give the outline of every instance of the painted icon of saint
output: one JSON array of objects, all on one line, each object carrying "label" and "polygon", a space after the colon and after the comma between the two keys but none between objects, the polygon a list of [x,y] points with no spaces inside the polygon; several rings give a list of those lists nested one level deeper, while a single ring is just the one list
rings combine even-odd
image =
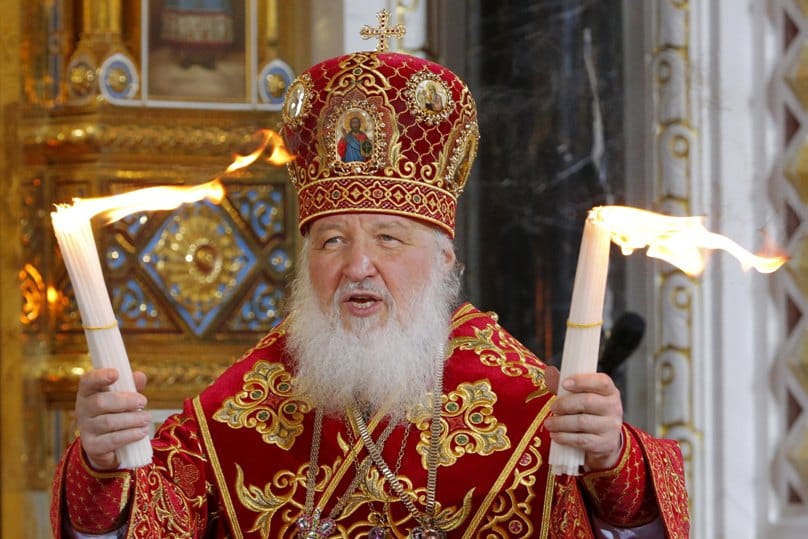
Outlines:
[{"label": "painted icon of saint", "polygon": [[444,107],[444,102],[443,97],[439,91],[436,83],[428,83],[425,89],[424,106],[427,110],[437,113],[442,111]]},{"label": "painted icon of saint", "polygon": [[343,162],[366,162],[372,153],[373,144],[367,134],[362,129],[362,120],[359,115],[352,115],[349,121],[350,130],[343,130],[343,135],[337,145],[337,152]]}]

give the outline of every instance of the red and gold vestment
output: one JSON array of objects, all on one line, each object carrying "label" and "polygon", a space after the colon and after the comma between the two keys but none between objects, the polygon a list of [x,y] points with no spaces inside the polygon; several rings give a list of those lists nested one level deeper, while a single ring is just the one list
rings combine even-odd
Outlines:
[{"label": "red and gold vestment", "polygon": [[[624,449],[614,469],[584,474],[579,478],[548,474],[549,434],[541,427],[554,397],[545,384],[543,363],[498,324],[493,316],[464,303],[453,315],[449,357],[445,366],[437,490],[437,520],[450,537],[556,538],[593,537],[590,516],[620,527],[639,526],[661,516],[668,538],[687,538],[689,522],[681,452],[674,441],[658,439],[624,424]],[[69,447],[56,474],[51,515],[57,539],[65,522],[81,533],[99,533],[127,526],[127,537],[150,538],[293,538],[297,520],[304,512],[314,412],[310,403],[293,393],[293,377],[285,345],[286,325],[280,324],[196,398],[186,401],[183,412],[168,419],[154,437],[154,463],[134,471],[96,472],[88,466],[77,441]],[[335,537],[364,537],[372,526],[371,515],[384,511],[395,537],[404,537],[416,523],[374,466],[351,493],[346,491],[366,453],[352,422],[327,415],[323,423],[314,504],[327,514],[340,499],[344,508],[337,518]],[[393,468],[401,455],[398,477],[421,509],[426,498],[427,466],[431,412],[427,402],[409,415],[410,428],[395,427],[383,447],[384,460]],[[385,417],[374,416],[367,422],[375,440],[385,427]]]}]

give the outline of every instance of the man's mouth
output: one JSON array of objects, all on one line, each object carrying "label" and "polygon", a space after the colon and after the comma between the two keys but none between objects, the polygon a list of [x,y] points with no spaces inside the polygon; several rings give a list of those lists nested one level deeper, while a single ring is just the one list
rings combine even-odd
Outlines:
[{"label": "man's mouth", "polygon": [[346,301],[359,308],[368,308],[372,306],[381,299],[375,295],[364,293],[359,294],[355,293],[350,295],[346,299]]}]

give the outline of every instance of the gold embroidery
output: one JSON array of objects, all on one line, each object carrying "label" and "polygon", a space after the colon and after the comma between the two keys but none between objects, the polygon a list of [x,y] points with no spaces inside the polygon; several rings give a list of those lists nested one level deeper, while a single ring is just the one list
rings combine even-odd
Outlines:
[{"label": "gold embroidery", "polygon": [[[367,477],[360,485],[360,489],[345,509],[343,513],[343,518],[347,517],[362,505],[373,502],[393,502],[387,506],[386,521],[390,523],[394,530],[403,530],[414,525],[411,515],[407,514],[402,518],[396,519],[391,506],[398,501],[397,495],[385,493],[384,488],[385,480],[374,466],[369,472]],[[436,526],[445,531],[451,531],[460,527],[470,514],[475,488],[471,488],[465,493],[461,507],[457,508],[453,506],[442,508],[440,503],[436,501],[436,509],[435,522]],[[411,480],[403,474],[398,476],[405,490],[412,499],[423,501],[426,497],[426,488],[422,487],[415,489]],[[356,537],[352,533],[346,537]],[[368,521],[362,524],[370,524]]]},{"label": "gold embroidery", "polygon": [[252,355],[256,350],[268,348],[274,345],[281,337],[285,336],[287,323],[285,318],[270,331],[254,346],[250,349],[245,351],[237,361],[240,362],[252,357]]},{"label": "gold embroidery", "polygon": [[496,322],[498,318],[495,312],[484,312],[478,311],[471,303],[463,303],[456,311],[453,316],[449,330],[453,331],[463,326],[470,321],[476,318],[491,318]]},{"label": "gold embroidery", "polygon": [[210,459],[210,465],[213,471],[217,484],[220,488],[221,498],[221,502],[227,514],[227,518],[233,527],[234,539],[242,539],[243,535],[235,512],[235,508],[233,504],[224,474],[209,428],[206,415],[203,409],[200,397],[196,396],[192,401],[194,412],[198,422],[204,446]]},{"label": "gold embroidery", "polygon": [[132,478],[132,471],[128,470],[108,472],[95,471],[89,464],[83,451],[80,454],[80,461],[84,470],[87,474],[100,482],[107,480],[120,480],[122,483],[120,488],[122,495],[118,508],[122,511],[128,502],[128,494]]},{"label": "gold embroidery", "polygon": [[[468,350],[473,351],[485,366],[498,367],[505,376],[528,378],[538,389],[526,396],[526,402],[543,395],[548,391],[545,380],[543,370],[537,362],[531,362],[526,358],[534,358],[533,354],[518,341],[507,333],[497,324],[489,324],[484,328],[474,328],[475,335],[454,337],[450,341],[451,350]],[[509,355],[516,355],[515,359],[509,359]]]},{"label": "gold embroidery", "polygon": [[280,447],[287,450],[291,448],[295,440],[303,431],[302,423],[305,415],[311,408],[310,402],[294,397],[292,391],[291,376],[280,363],[271,363],[264,361],[257,361],[251,370],[244,375],[244,384],[240,393],[224,401],[221,408],[213,415],[213,419],[226,424],[235,429],[244,428],[255,429],[266,443]]},{"label": "gold embroidery", "polygon": [[[463,383],[443,397],[443,411],[441,415],[442,431],[439,450],[439,466],[452,466],[463,454],[476,454],[484,456],[510,448],[510,442],[507,436],[507,428],[499,423],[493,415],[493,406],[497,399],[488,380],[482,380],[474,383]],[[430,439],[431,410],[429,406],[421,404],[413,410],[412,421],[421,432],[417,450],[422,458],[422,466],[426,469],[426,462]]]},{"label": "gold embroidery", "polygon": [[475,488],[471,488],[464,497],[462,507],[456,510],[452,507],[448,507],[444,509],[440,509],[440,504],[437,504],[437,513],[435,519],[435,524],[441,529],[447,531],[452,531],[460,526],[466,519],[470,513],[472,500]]},{"label": "gold embroidery", "polygon": [[541,439],[534,437],[527,449],[521,456],[514,470],[510,485],[498,496],[494,502],[485,522],[478,533],[487,537],[530,538],[535,536],[532,514],[535,508],[530,502],[535,498],[536,473],[543,464],[542,456],[540,451]]},{"label": "gold embroidery", "polygon": [[186,499],[195,506],[201,506],[204,502],[204,495],[192,496],[195,491],[194,487],[199,478],[198,468],[190,463],[186,463],[178,456],[183,455],[206,462],[208,458],[201,452],[189,451],[190,445],[184,445],[179,441],[181,437],[176,434],[177,429],[185,428],[185,424],[192,420],[187,417],[175,416],[175,419],[164,424],[164,434],[160,437],[167,445],[158,449],[165,454],[164,459],[168,468],[168,474],[185,495]]},{"label": "gold embroidery", "polygon": [[[538,412],[509,457],[507,464],[503,466],[500,475],[496,480],[468,524],[463,539],[469,539],[480,536],[475,531],[486,522],[490,510],[495,514],[499,510],[495,504],[501,499],[501,491],[506,488],[506,484],[510,484],[515,488],[520,488],[519,484],[513,482],[511,478],[519,474],[520,467],[532,467],[532,460],[527,462],[525,458],[533,458],[530,454],[533,450],[528,448],[537,445],[537,431],[549,412],[549,404],[545,403],[543,407]],[[524,504],[534,503],[535,496],[535,483],[536,473],[524,475],[523,480],[526,490],[519,503]],[[547,538],[546,529],[540,531],[538,537]],[[546,526],[547,518],[540,521]],[[542,466],[543,462],[537,462],[536,466]],[[552,474],[547,479],[552,482]],[[502,537],[510,537],[509,534]]]},{"label": "gold embroidery", "polygon": [[148,466],[137,470],[139,484],[145,485],[144,489],[149,492],[140,492],[133,505],[133,514],[129,521],[134,524],[130,532],[130,537],[154,537],[158,530],[163,530],[166,536],[191,539],[198,525],[196,514],[191,507],[191,500],[183,496],[172,496],[166,491],[164,480],[165,469],[155,466]]},{"label": "gold embroidery", "polygon": [[[237,474],[235,488],[239,500],[244,507],[258,514],[252,527],[247,533],[258,531],[263,539],[269,538],[272,527],[272,518],[281,507],[291,504],[302,512],[302,506],[293,500],[298,488],[305,488],[305,464],[295,473],[288,471],[282,471],[276,475],[273,482],[264,486],[263,490],[257,486],[244,485],[244,475],[241,467],[236,463]],[[284,536],[287,529],[295,521],[281,522],[281,529],[273,536],[278,537]],[[324,467],[326,474],[324,481],[329,481],[332,475],[330,468]],[[272,489],[274,485],[283,494],[274,494]]]}]

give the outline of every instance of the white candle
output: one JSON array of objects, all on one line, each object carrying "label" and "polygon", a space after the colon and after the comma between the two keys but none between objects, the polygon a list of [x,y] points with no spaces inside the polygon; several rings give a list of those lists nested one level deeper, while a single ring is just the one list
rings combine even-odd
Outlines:
[{"label": "white candle", "polygon": [[[596,372],[598,360],[610,246],[610,231],[597,223],[591,210],[586,220],[575,275],[570,309],[563,349],[560,376],[561,381],[574,374]],[[578,475],[580,467],[584,462],[584,451],[551,441],[549,460],[553,474]],[[558,397],[566,395],[568,391],[559,386]]]},{"label": "white candle", "polygon": [[[134,392],[136,388],[131,368],[105,283],[89,217],[69,206],[59,206],[51,215],[55,233],[76,297],[93,366],[97,368],[108,367],[115,368],[119,374],[118,380],[111,387],[111,391]],[[148,436],[116,451],[121,469],[129,469],[144,466],[152,461],[152,449]]]}]

